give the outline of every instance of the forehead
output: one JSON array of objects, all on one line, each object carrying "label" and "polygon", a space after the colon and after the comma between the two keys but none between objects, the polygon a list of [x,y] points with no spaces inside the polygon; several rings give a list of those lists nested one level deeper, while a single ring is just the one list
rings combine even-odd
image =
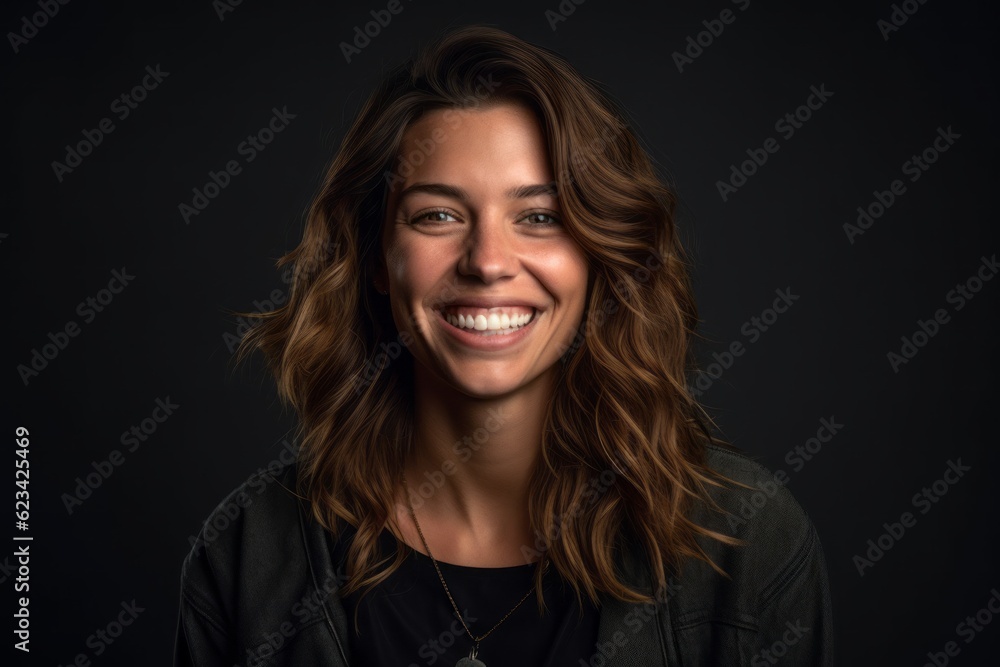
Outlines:
[{"label": "forehead", "polygon": [[476,108],[448,108],[429,111],[408,127],[404,134],[397,159],[396,170],[404,180],[396,189],[401,189],[415,182],[428,180],[486,186],[491,184],[501,189],[516,184],[512,180],[529,179],[530,183],[551,181],[551,168],[545,139],[535,114],[527,106],[511,102]]}]

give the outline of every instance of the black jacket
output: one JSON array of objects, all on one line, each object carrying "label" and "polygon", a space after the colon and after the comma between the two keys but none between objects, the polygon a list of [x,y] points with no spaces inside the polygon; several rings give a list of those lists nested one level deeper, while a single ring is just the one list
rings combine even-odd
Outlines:
[{"label": "black jacket", "polygon": [[[599,639],[592,664],[614,666],[712,665],[760,667],[771,665],[834,665],[831,597],[822,547],[811,520],[788,491],[765,468],[744,455],[714,446],[708,448],[708,464],[731,478],[750,484],[761,490],[716,490],[715,497],[732,515],[726,517],[699,507],[690,516],[701,525],[747,540],[748,546],[730,547],[708,539],[701,542],[718,565],[732,577],[727,580],[702,561],[690,560],[657,604],[627,604],[602,595]],[[256,476],[232,492],[210,516],[182,567],[179,621],[174,656],[174,666],[221,667],[345,667],[351,664],[348,640],[349,617],[335,590],[347,579],[331,554],[326,532],[311,517],[306,505],[293,495],[295,470],[292,464],[275,476]],[[626,550],[618,563],[629,582],[650,591],[649,569],[642,552]]]}]

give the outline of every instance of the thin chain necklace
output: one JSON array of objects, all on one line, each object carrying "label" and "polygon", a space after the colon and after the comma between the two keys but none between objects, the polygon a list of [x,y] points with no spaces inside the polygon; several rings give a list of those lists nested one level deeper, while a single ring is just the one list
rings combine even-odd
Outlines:
[{"label": "thin chain necklace", "polygon": [[466,632],[474,643],[468,658],[462,658],[456,663],[456,667],[486,667],[485,663],[477,659],[479,643],[488,636],[514,612],[531,594],[535,587],[530,588],[517,604],[486,633],[477,637],[473,635],[466,624],[464,619],[448,588],[440,568],[432,554],[418,522],[410,500],[408,487],[405,476],[402,480],[404,485],[407,504],[410,513],[424,547],[434,566],[440,580],[456,614]]}]

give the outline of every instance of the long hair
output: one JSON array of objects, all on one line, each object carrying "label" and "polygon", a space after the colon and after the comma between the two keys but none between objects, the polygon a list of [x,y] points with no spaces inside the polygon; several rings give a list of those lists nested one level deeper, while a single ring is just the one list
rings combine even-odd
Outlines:
[{"label": "long hair", "polygon": [[[524,549],[554,565],[582,600],[583,592],[595,603],[601,591],[628,602],[654,601],[654,596],[619,579],[613,558],[623,539],[636,539],[647,556],[654,585],[660,591],[685,558],[700,558],[725,575],[699,542],[700,535],[736,546],[742,541],[691,522],[687,510],[699,499],[718,509],[707,488],[729,482],[706,464],[705,445],[715,442],[709,417],[689,391],[685,374],[694,367],[691,345],[698,319],[685,255],[674,228],[675,195],[659,176],[616,103],[595,83],[581,76],[561,56],[491,27],[471,26],[451,31],[387,74],[353,120],[310,208],[300,244],[277,262],[295,266],[288,303],[271,312],[243,314],[257,320],[240,342],[238,360],[259,348],[275,378],[282,401],[296,410],[299,436],[298,493],[310,503],[315,519],[336,537],[346,522],[357,529],[347,554],[348,579],[340,594],[369,590],[396,569],[409,551],[400,549],[391,564],[376,541],[389,520],[412,434],[412,362],[386,304],[371,284],[380,258],[380,235],[388,194],[422,158],[421,151],[399,154],[404,130],[428,110],[451,109],[460,123],[461,114],[505,102],[525,103],[535,114],[545,137],[565,227],[586,254],[590,268],[584,319],[572,344],[562,351],[558,385],[546,408],[540,462],[531,476],[529,521],[538,540]],[[543,568],[537,568],[535,581],[541,610]]]}]

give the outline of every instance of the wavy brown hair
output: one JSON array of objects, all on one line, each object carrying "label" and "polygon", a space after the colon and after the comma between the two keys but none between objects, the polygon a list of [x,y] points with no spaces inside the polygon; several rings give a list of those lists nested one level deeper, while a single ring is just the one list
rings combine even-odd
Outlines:
[{"label": "wavy brown hair", "polygon": [[[669,575],[688,557],[703,559],[724,576],[696,538],[703,535],[734,546],[742,541],[693,523],[687,511],[699,499],[718,509],[707,488],[729,482],[706,464],[705,445],[715,442],[711,420],[688,390],[685,374],[693,368],[692,341],[698,321],[686,258],[674,226],[675,195],[660,177],[614,100],[555,53],[488,26],[470,26],[451,31],[422,50],[418,56],[387,72],[349,127],[310,208],[300,244],[277,262],[295,266],[289,302],[272,312],[243,314],[257,320],[241,341],[238,360],[254,349],[262,350],[284,403],[297,411],[299,439],[298,492],[310,502],[316,520],[336,536],[346,522],[357,529],[348,551],[348,580],[341,594],[370,589],[397,568],[409,550],[401,548],[392,562],[380,552],[377,538],[394,516],[391,510],[412,437],[412,358],[406,353],[386,302],[374,292],[372,281],[381,260],[380,237],[388,195],[421,155],[399,155],[402,136],[411,123],[431,109],[452,109],[458,114],[505,102],[522,103],[535,112],[546,141],[565,227],[587,255],[590,270],[585,318],[574,343],[562,352],[559,384],[547,407],[541,457],[530,484],[530,522],[540,541],[531,548],[553,564],[577,592],[596,602],[600,591],[629,602],[654,601],[656,593],[633,589],[616,575],[614,554],[627,534],[645,550],[657,591],[665,588]],[[542,568],[536,569],[536,589],[542,610]]]}]

